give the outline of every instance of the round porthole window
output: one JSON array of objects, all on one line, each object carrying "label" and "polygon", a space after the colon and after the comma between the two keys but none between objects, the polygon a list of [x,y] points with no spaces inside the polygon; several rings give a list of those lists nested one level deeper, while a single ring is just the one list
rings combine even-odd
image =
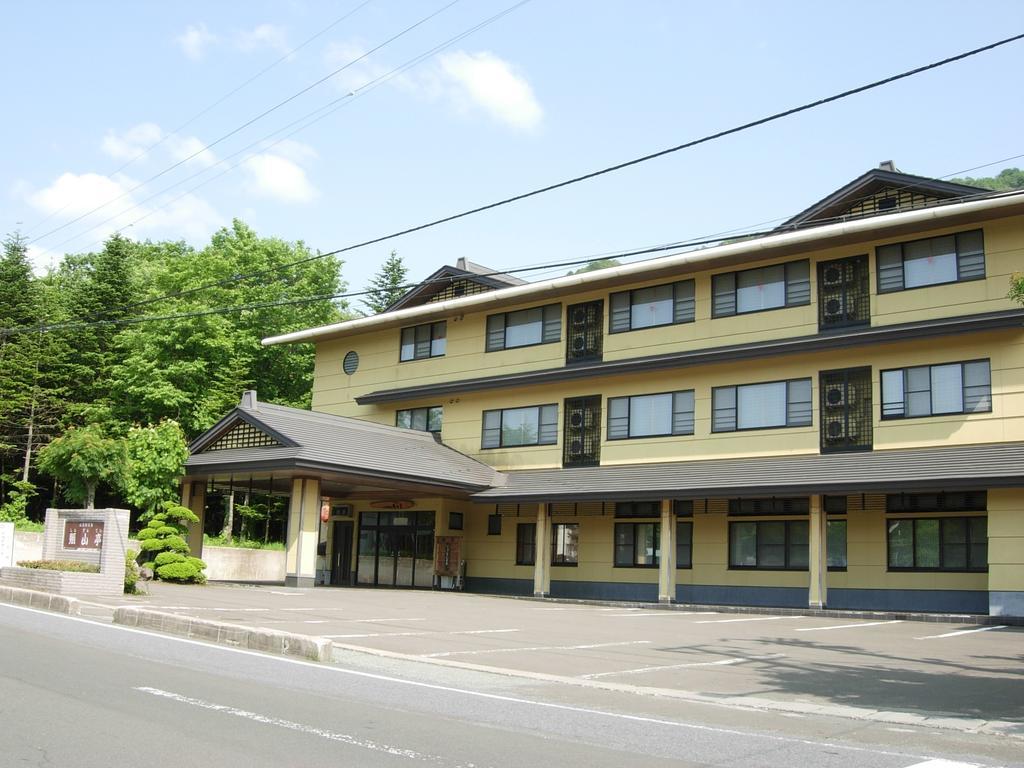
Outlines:
[{"label": "round porthole window", "polygon": [[359,362],[359,357],[357,352],[353,351],[348,351],[344,357],[342,366],[345,374],[350,375],[355,373],[358,368]]}]

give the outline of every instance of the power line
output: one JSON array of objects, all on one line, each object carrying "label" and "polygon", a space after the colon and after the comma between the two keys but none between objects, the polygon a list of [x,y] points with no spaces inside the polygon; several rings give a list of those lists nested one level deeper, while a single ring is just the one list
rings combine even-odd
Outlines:
[{"label": "power line", "polygon": [[[291,57],[317,39],[375,0],[364,0],[360,4],[327,25],[298,45],[214,101],[132,157],[107,175],[112,176],[122,171],[150,153],[155,149],[224,102],[253,82]],[[71,202],[46,215],[43,219],[29,227],[28,232],[40,226],[69,207]]]},{"label": "power line", "polygon": [[451,0],[447,4],[419,20],[323,77],[298,91],[206,145],[108,201],[31,240],[30,243],[34,243],[87,217],[172,171],[272,113],[352,66],[434,18],[461,1]]},{"label": "power line", "polygon": [[[100,227],[117,219],[129,212],[191,180],[206,174],[211,170],[248,151],[289,128],[297,127],[262,148],[266,151],[322,120],[353,101],[364,96],[375,88],[414,67],[436,54],[527,4],[531,0],[522,0],[514,4],[422,53],[415,56],[389,71],[373,78],[344,96],[335,99],[251,143],[218,161],[211,166],[198,171],[170,185],[97,224],[91,226],[90,230]],[[221,172],[190,188],[184,193],[154,208],[142,216],[114,230],[117,233],[137,224],[197,190],[241,166],[248,158],[231,165]],[[82,236],[87,230],[74,235],[53,247],[58,249]],[[105,237],[90,244],[87,248],[103,242]]]}]

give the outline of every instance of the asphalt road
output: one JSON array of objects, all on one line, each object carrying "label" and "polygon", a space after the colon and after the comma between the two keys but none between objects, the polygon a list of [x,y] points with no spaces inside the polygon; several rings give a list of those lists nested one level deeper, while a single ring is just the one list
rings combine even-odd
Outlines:
[{"label": "asphalt road", "polygon": [[[0,766],[180,766],[185,763],[224,766],[460,766],[476,768],[507,766],[711,766],[901,768],[912,766],[1010,765],[1021,752],[1021,741],[988,738],[975,744],[981,757],[971,756],[972,741],[965,734],[871,733],[868,726],[718,712],[719,723],[678,702],[638,704],[616,694],[545,687],[518,679],[476,672],[443,670],[445,677],[409,676],[408,670],[360,665],[318,665],[250,653],[8,606],[0,606]],[[948,757],[957,763],[928,763],[935,757]]]}]

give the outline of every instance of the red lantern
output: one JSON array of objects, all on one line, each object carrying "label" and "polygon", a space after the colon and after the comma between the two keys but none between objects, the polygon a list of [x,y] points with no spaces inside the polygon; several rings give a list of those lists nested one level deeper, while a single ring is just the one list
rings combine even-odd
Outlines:
[{"label": "red lantern", "polygon": [[320,518],[322,522],[328,522],[330,518],[331,512],[331,506],[329,501],[323,501],[321,506],[320,513]]}]

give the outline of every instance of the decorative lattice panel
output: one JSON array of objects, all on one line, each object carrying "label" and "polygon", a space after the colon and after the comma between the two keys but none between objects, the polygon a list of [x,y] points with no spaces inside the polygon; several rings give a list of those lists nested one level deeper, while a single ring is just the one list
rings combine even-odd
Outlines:
[{"label": "decorative lattice panel", "polygon": [[493,287],[469,280],[454,280],[442,290],[431,296],[428,303],[444,301],[470,295],[479,294],[493,290]]},{"label": "decorative lattice panel", "polygon": [[938,203],[941,199],[907,189],[891,188],[885,188],[871,196],[863,199],[847,210],[847,216],[856,217],[923,207]]},{"label": "decorative lattice panel", "polygon": [[205,450],[206,452],[224,450],[259,447],[277,447],[283,445],[278,441],[247,423],[240,423],[222,436]]}]

